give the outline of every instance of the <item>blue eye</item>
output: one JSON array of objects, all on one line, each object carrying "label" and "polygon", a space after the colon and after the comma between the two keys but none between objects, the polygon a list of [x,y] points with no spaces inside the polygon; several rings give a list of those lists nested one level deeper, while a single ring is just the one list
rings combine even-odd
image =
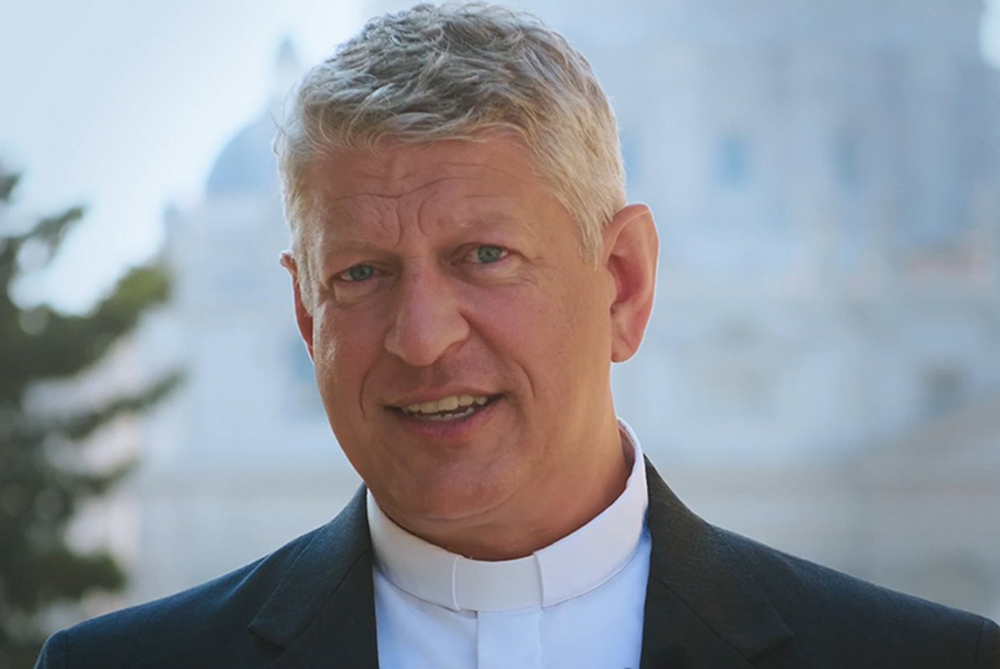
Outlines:
[{"label": "blue eye", "polygon": [[374,275],[375,271],[371,266],[365,265],[356,265],[342,272],[338,277],[344,280],[352,282],[362,282],[368,280]]},{"label": "blue eye", "polygon": [[481,263],[486,264],[497,262],[507,256],[508,251],[500,247],[496,246],[482,245],[475,248],[476,259]]}]

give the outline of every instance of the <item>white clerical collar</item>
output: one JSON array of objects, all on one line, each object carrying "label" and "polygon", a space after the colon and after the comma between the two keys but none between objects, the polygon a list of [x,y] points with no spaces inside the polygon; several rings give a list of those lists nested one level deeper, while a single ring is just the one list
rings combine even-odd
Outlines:
[{"label": "white clerical collar", "polygon": [[453,610],[500,611],[540,606],[549,607],[595,589],[615,576],[630,560],[638,547],[644,526],[647,503],[647,491],[644,460],[639,442],[629,426],[619,418],[619,428],[625,442],[632,447],[634,462],[624,491],[610,506],[584,526],[562,539],[523,558],[505,561],[481,561],[466,558],[424,541],[395,524],[378,506],[370,492],[367,496],[368,519],[377,567],[386,578],[399,588],[418,598]]}]

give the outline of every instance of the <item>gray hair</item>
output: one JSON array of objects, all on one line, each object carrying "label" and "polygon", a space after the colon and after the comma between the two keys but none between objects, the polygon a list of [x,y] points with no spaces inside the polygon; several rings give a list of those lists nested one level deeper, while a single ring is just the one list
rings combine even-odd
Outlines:
[{"label": "gray hair", "polygon": [[375,149],[381,139],[412,143],[449,139],[480,140],[489,131],[513,131],[525,141],[533,168],[580,225],[583,256],[596,264],[603,229],[625,204],[625,178],[616,123],[610,104],[587,60],[562,37],[531,15],[488,4],[447,4],[440,6],[421,4],[404,11],[371,19],[359,34],[340,46],[331,57],[306,72],[276,143],[282,177],[285,211],[291,230],[303,297],[311,302],[312,279],[303,240],[307,221],[317,213],[304,184],[313,159],[335,149]]}]

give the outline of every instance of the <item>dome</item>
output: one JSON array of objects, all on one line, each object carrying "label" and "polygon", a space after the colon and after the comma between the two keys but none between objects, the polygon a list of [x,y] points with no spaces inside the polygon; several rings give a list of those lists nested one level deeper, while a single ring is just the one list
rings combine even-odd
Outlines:
[{"label": "dome", "polygon": [[276,129],[275,124],[269,114],[264,114],[253,123],[236,134],[226,145],[219,154],[210,172],[206,185],[206,198],[238,194],[259,194],[272,195],[280,192],[276,159],[272,149],[272,144]]}]

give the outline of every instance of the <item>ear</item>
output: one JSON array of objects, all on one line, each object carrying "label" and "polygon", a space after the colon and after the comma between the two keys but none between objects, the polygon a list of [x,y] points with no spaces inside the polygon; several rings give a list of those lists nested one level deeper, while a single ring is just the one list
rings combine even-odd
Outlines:
[{"label": "ear", "polygon": [[295,316],[300,333],[306,345],[309,356],[313,359],[313,317],[306,307],[303,301],[297,267],[294,257],[290,251],[283,251],[280,257],[280,263],[291,275],[293,287]]},{"label": "ear", "polygon": [[632,357],[639,347],[652,311],[659,243],[651,212],[645,204],[634,204],[626,207],[618,212],[603,232],[603,250],[602,261],[613,284],[613,300],[610,306],[612,333],[612,362],[623,362]]}]

